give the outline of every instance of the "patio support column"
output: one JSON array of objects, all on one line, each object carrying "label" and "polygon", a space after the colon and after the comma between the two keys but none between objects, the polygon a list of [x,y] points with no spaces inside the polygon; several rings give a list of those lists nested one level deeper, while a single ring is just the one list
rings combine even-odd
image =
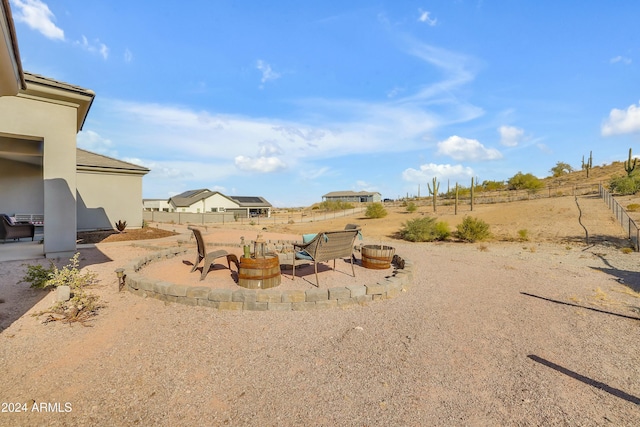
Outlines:
[{"label": "patio support column", "polygon": [[65,118],[66,125],[60,126],[44,138],[43,172],[44,188],[44,215],[45,219],[44,234],[44,251],[47,258],[62,257],[71,257],[76,251],[77,209],[76,211],[76,157],[75,110],[69,108]]}]

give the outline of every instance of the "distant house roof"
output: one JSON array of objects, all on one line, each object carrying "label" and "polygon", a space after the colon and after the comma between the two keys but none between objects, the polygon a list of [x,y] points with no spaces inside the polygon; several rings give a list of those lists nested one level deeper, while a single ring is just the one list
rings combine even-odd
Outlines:
[{"label": "distant house roof", "polygon": [[172,197],[169,200],[177,207],[188,207],[202,200],[217,194],[235,203],[240,207],[269,207],[273,206],[263,198],[259,197],[233,196],[227,196],[219,192],[213,192],[207,189],[198,189],[196,190],[189,190]]},{"label": "distant house roof", "polygon": [[367,196],[377,194],[381,195],[380,194],[379,192],[370,192],[362,191],[358,192],[350,191],[334,191],[336,192],[331,192],[324,195],[323,197],[344,197],[363,196]]},{"label": "distant house roof", "polygon": [[177,207],[189,207],[195,203],[212,196],[217,193],[212,192],[207,189],[199,189],[197,190],[189,190],[179,194],[171,197],[169,200],[171,202]]},{"label": "distant house roof", "polygon": [[272,207],[272,205],[262,197],[250,196],[229,196],[229,198],[236,202],[241,207]]},{"label": "distant house roof", "polygon": [[86,170],[107,172],[107,171],[124,173],[141,174],[143,175],[151,171],[144,167],[127,162],[119,160],[106,156],[77,148],[76,155],[77,170]]}]

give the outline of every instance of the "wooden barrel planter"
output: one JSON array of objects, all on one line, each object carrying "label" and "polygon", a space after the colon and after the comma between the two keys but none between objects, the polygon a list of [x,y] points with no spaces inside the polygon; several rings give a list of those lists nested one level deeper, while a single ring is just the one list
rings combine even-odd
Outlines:
[{"label": "wooden barrel planter", "polygon": [[266,289],[278,286],[281,282],[281,277],[279,260],[278,256],[267,256],[264,258],[249,258],[241,257],[240,260],[238,275],[238,285],[245,288],[252,289]]},{"label": "wooden barrel planter", "polygon": [[363,267],[371,269],[385,269],[390,268],[391,262],[395,253],[395,248],[390,246],[378,245],[364,245],[361,249]]}]

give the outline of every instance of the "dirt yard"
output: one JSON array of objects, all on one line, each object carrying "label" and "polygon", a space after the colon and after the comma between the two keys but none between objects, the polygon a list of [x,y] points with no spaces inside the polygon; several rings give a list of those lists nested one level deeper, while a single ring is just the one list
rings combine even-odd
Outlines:
[{"label": "dirt yard", "polygon": [[[414,265],[414,283],[398,297],[342,309],[282,312],[218,311],[205,307],[192,307],[116,292],[115,269],[133,259],[171,245],[194,245],[185,226],[157,225],[179,234],[155,240],[102,243],[80,250],[83,268],[95,272],[101,280],[92,289],[106,305],[86,328],[80,324],[46,323],[32,315],[51,306],[54,293],[30,289],[26,283],[18,283],[25,273],[24,262],[0,262],[0,393],[2,426],[58,425],[161,426],[190,425],[447,426],[528,425],[640,426],[640,254],[624,250],[630,243],[600,198],[584,196],[476,206],[473,212],[458,213],[440,207],[436,217],[454,227],[466,214],[483,219],[492,226],[493,240],[477,243],[407,243],[394,238],[404,221],[433,213],[426,205],[410,215],[399,208],[382,219],[370,220],[358,216],[290,225],[260,225],[229,228],[208,227],[207,240],[238,244],[241,235],[250,240],[264,227],[267,239],[299,239],[300,234],[342,228],[348,223],[361,224],[364,239],[360,243],[388,243]],[[169,281],[198,282],[189,272],[194,251],[148,272]],[[343,264],[321,273],[321,287],[346,286],[360,280],[377,280],[377,273],[358,268],[355,280]],[[233,283],[229,269],[217,268],[204,281]],[[286,286],[310,287],[304,271]]]}]

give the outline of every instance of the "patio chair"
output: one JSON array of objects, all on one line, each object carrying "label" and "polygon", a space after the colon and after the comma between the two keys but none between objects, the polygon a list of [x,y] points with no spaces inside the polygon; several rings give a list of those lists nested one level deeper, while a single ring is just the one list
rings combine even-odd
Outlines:
[{"label": "patio chair", "polygon": [[34,225],[27,223],[22,223],[14,222],[10,219],[8,215],[4,214],[0,214],[1,219],[0,232],[0,238],[2,238],[5,244],[7,239],[19,240],[21,238],[26,238],[30,237],[33,242],[35,233],[35,229]]},{"label": "patio chair", "polygon": [[239,271],[239,263],[236,255],[228,253],[227,251],[222,249],[213,251],[207,253],[202,231],[198,227],[189,226],[188,229],[192,231],[196,240],[197,246],[197,256],[192,269],[191,272],[194,272],[198,267],[201,261],[205,260],[202,265],[202,272],[200,278],[201,281],[206,277],[210,268],[215,262],[216,258],[226,257],[229,270],[231,269],[230,264],[233,261]]},{"label": "patio chair", "polygon": [[313,261],[316,280],[316,286],[319,287],[318,271],[317,264],[320,262],[325,262],[333,260],[333,268],[335,271],[336,259],[340,259],[349,258],[351,265],[353,278],[355,276],[355,272],[353,264],[354,254],[354,242],[360,231],[360,227],[337,231],[330,231],[319,233],[306,243],[294,243],[294,255],[293,262],[292,281],[295,277],[295,268],[298,260]]}]

